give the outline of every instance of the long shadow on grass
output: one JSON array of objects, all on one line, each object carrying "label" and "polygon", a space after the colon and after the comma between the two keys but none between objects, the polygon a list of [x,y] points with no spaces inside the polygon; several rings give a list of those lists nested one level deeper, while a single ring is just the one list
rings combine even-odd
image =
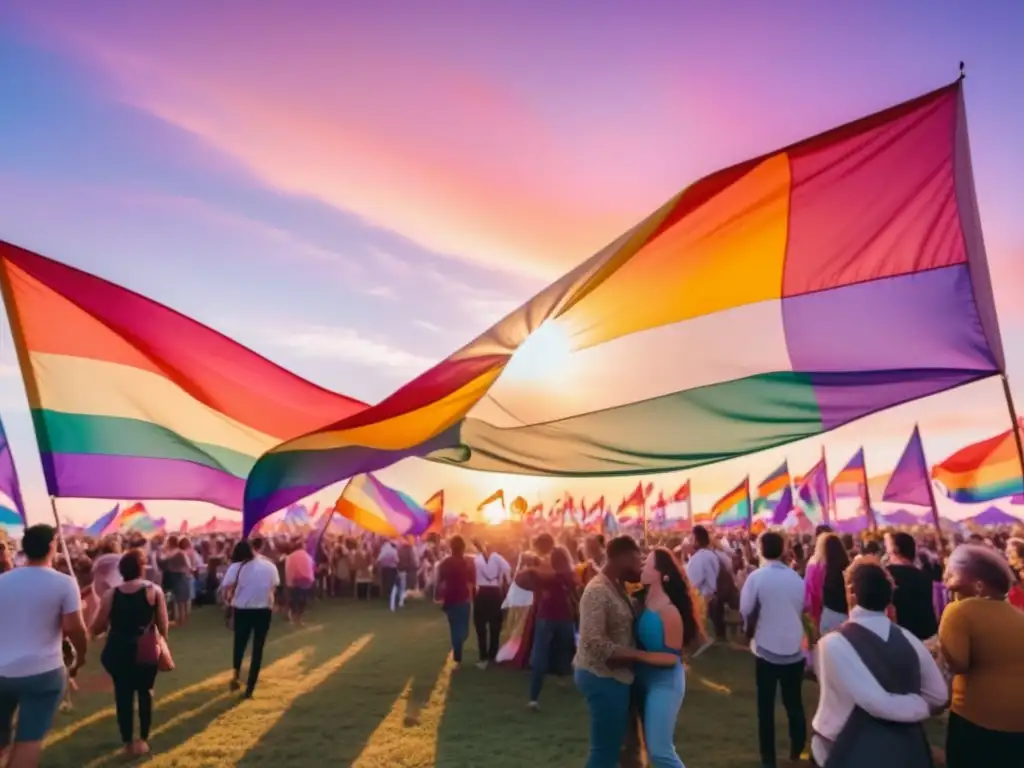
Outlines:
[{"label": "long shadow on grass", "polygon": [[[154,751],[166,744],[173,746],[172,735],[179,740],[201,730],[230,706],[232,700],[225,699],[231,659],[232,634],[224,628],[220,613],[210,609],[197,613],[193,624],[183,630],[171,630],[171,644],[177,667],[173,673],[159,675],[155,694],[154,731],[174,719],[181,719],[181,724],[168,730],[166,737],[160,734],[153,738]],[[112,692],[97,684],[93,691],[76,697],[75,713],[58,717],[47,743],[45,760],[62,765],[83,765],[117,747],[120,741],[114,716]],[[313,622],[306,628],[296,629],[276,620],[264,653],[264,668],[304,647],[322,645],[327,626]],[[356,638],[355,630],[332,624],[329,633],[333,644],[347,644]],[[96,678],[104,674],[98,666],[98,648],[92,655],[95,668],[88,673]],[[192,710],[199,710],[194,717],[185,717]]]},{"label": "long shadow on grass", "polygon": [[[349,765],[357,759],[376,732],[397,706],[403,707],[406,716],[394,737],[401,738],[400,728],[416,725],[419,711],[426,705],[445,660],[444,646],[431,631],[437,621],[436,613],[424,606],[409,610],[406,614],[394,615],[374,605],[365,606],[348,603],[341,609],[346,611],[345,622],[353,635],[374,634],[369,644],[315,688],[295,699],[280,718],[236,764],[240,768],[271,765],[307,765],[317,758],[335,765]],[[329,652],[321,646],[311,666],[322,664],[339,652],[336,641]],[[409,689],[407,704],[400,701],[407,685]]]}]

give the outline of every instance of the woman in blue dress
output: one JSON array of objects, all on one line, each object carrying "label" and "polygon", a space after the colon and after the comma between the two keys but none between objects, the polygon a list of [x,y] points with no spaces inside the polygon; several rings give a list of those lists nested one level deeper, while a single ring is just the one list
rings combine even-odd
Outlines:
[{"label": "woman in blue dress", "polygon": [[685,676],[682,661],[682,650],[700,643],[702,632],[688,581],[682,568],[668,549],[658,547],[647,556],[641,577],[645,592],[642,611],[637,620],[636,634],[644,662],[635,664],[637,692],[640,696],[645,741],[650,762],[656,768],[685,768],[674,746],[674,730],[685,692]]}]

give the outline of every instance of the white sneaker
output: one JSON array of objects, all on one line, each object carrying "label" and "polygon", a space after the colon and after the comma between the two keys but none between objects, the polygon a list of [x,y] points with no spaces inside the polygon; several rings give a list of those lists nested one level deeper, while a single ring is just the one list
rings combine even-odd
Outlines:
[{"label": "white sneaker", "polygon": [[527,706],[529,710],[534,712],[538,712],[540,708],[538,701],[530,701]]},{"label": "white sneaker", "polygon": [[489,661],[483,660],[476,664],[476,667],[482,671],[488,670],[489,665]]}]

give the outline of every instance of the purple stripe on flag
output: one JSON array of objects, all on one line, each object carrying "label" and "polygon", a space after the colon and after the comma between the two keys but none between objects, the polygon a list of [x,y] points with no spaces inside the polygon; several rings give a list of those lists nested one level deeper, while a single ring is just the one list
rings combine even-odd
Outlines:
[{"label": "purple stripe on flag", "polygon": [[2,422],[0,422],[0,492],[4,493],[15,506],[14,510],[24,523],[26,521],[25,510],[20,485],[9,444]]},{"label": "purple stripe on flag", "polygon": [[240,510],[244,489],[244,479],[196,463],[180,460],[86,454],[43,454],[42,461],[48,488],[59,488],[62,496],[74,498],[110,498],[116,481],[118,495],[125,498],[178,500],[208,502],[230,509]]}]

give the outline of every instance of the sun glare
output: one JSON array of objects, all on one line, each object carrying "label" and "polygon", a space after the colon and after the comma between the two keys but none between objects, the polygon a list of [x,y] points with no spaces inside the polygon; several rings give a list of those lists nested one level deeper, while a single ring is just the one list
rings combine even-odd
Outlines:
[{"label": "sun glare", "polygon": [[531,334],[516,351],[506,367],[505,376],[520,381],[553,381],[557,379],[560,369],[566,365],[573,352],[572,341],[565,327],[556,320],[548,320]]},{"label": "sun glare", "polygon": [[492,502],[484,507],[480,513],[483,520],[486,524],[495,525],[505,522],[509,517],[508,511],[500,499]]}]

